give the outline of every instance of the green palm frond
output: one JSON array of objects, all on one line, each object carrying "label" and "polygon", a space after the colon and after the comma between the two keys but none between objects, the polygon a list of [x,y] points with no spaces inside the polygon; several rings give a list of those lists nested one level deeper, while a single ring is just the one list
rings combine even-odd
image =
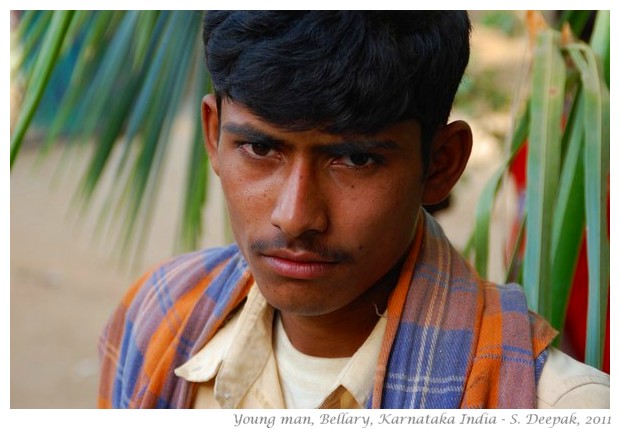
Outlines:
[{"label": "green palm frond", "polygon": [[[488,274],[489,241],[491,216],[497,192],[504,182],[516,152],[524,145],[528,145],[526,201],[521,230],[511,252],[507,281],[522,281],[531,308],[549,320],[556,329],[563,330],[576,264],[585,231],[588,259],[588,309],[586,363],[601,368],[604,341],[609,281],[609,237],[607,229],[607,204],[609,192],[609,12],[598,12],[591,43],[564,40],[567,34],[548,28],[538,32],[532,62],[530,95],[512,138],[509,152],[504,162],[488,183],[478,203],[475,229],[470,241],[476,267],[483,276]],[[575,13],[567,15],[567,22],[576,21],[581,27],[590,13]]]},{"label": "green palm frond", "polygon": [[[71,146],[80,145],[95,139],[94,150],[84,177],[78,189],[81,206],[87,208],[106,171],[113,171],[116,178],[100,217],[101,224],[120,217],[122,221],[121,244],[126,255],[138,253],[146,235],[167,151],[171,150],[170,132],[186,101],[198,106],[201,100],[196,97],[208,91],[209,79],[204,66],[201,39],[202,12],[184,11],[103,11],[55,12],[30,11],[23,14],[18,34],[23,42],[22,57],[19,65],[22,75],[29,76],[27,96],[11,141],[11,167],[18,155],[25,133],[31,122],[55,66],[69,62],[69,69],[62,70],[68,77],[68,84],[51,122],[47,127],[41,153],[45,153],[63,137]],[[202,212],[206,199],[207,160],[203,150],[197,106],[189,164],[179,248],[183,250],[196,248],[202,232]]]},{"label": "green palm frond", "polygon": [[[10,163],[12,167],[21,147],[24,136],[30,124],[48,83],[54,66],[55,65],[74,13],[70,11],[54,12],[54,14],[49,21],[49,28],[41,45],[34,64],[28,75],[26,86],[30,88],[25,99],[23,107],[11,138]],[[47,21],[42,19],[34,24],[37,32],[48,26]],[[24,49],[24,58],[33,51],[34,41]]]}]

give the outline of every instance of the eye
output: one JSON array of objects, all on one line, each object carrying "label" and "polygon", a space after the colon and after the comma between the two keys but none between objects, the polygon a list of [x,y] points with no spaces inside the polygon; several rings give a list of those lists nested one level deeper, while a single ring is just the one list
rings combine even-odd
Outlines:
[{"label": "eye", "polygon": [[260,158],[265,157],[272,155],[273,148],[271,145],[262,143],[248,143],[244,142],[239,144],[242,150],[244,150],[247,154],[251,156]]},{"label": "eye", "polygon": [[345,165],[351,167],[363,167],[375,163],[376,161],[375,157],[371,154],[365,153],[354,153],[340,158],[340,162]]}]

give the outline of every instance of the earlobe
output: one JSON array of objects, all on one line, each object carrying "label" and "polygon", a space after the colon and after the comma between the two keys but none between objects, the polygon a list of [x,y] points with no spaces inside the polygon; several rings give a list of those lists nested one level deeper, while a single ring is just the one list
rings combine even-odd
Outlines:
[{"label": "earlobe", "polygon": [[205,146],[209,156],[212,167],[215,173],[219,175],[218,157],[219,131],[219,117],[215,94],[209,94],[204,96],[201,105],[201,115],[203,134]]},{"label": "earlobe", "polygon": [[422,199],[423,204],[437,204],[447,197],[453,187],[461,176],[467,164],[471,151],[473,138],[470,126],[465,121],[456,121],[446,125],[436,133],[432,143],[429,159],[428,171],[426,177]]}]

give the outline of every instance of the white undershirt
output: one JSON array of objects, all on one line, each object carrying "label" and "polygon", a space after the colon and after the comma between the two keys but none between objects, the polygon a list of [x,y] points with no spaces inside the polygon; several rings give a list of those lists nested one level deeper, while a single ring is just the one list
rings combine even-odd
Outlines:
[{"label": "white undershirt", "polygon": [[350,360],[350,357],[340,358],[323,358],[306,355],[297,350],[291,343],[283,327],[279,313],[276,312],[273,341],[273,348],[276,359],[281,387],[286,408],[317,408],[326,396],[333,390],[334,382]]}]

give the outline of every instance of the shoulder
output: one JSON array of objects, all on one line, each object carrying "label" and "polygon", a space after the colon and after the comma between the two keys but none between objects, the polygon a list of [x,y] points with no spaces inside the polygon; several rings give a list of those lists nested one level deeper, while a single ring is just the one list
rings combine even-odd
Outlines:
[{"label": "shoulder", "polygon": [[184,283],[191,282],[196,276],[201,278],[206,275],[217,274],[226,266],[231,263],[239,263],[242,270],[247,267],[236,245],[230,245],[230,246],[205,249],[176,256],[156,266],[148,272],[146,278],[147,282],[166,282],[180,280]]},{"label": "shoulder", "polygon": [[235,273],[241,273],[247,269],[247,265],[234,244],[232,246],[213,248],[198,251],[177,256],[156,266],[140,278],[128,293],[132,296],[127,306],[128,309],[150,305],[165,306],[170,305],[198,288],[203,290],[210,287],[214,283],[235,275]]},{"label": "shoulder", "polygon": [[[111,354],[128,353],[130,343],[136,345],[142,355],[159,331],[165,328],[171,336],[186,326],[186,320],[192,313],[198,322],[209,316],[209,309],[213,308],[226,288],[230,285],[238,283],[247,270],[247,265],[235,245],[221,248],[215,248],[189,253],[175,257],[149,270],[130,287],[112,315],[103,331],[99,348],[114,350]],[[196,305],[201,306],[206,311],[193,312]]]},{"label": "shoulder", "polygon": [[249,276],[246,263],[235,246],[197,251],[175,257],[147,272],[128,290],[106,325],[100,339],[101,371],[99,405],[119,407],[136,406],[140,400],[131,396],[137,391],[142,395],[151,379],[159,381],[169,373],[168,366],[173,368],[179,365],[195,347],[199,346],[208,321],[217,322],[224,315],[219,305],[229,303],[240,294],[238,285],[243,285],[248,282]]},{"label": "shoulder", "polygon": [[610,380],[609,375],[576,360],[556,348],[550,347],[547,359],[541,374],[537,390],[537,408],[553,408],[557,409],[580,408],[610,408]]}]

